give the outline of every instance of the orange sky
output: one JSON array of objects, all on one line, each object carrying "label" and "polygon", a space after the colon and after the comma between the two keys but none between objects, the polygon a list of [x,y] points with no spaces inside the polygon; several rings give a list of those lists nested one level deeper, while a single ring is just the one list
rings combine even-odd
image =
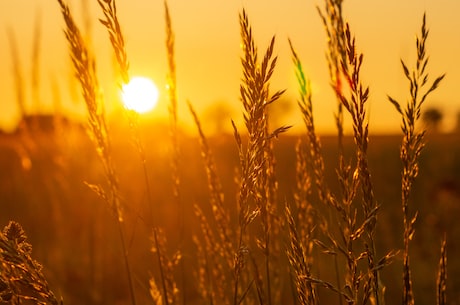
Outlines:
[{"label": "orange sky", "polygon": [[[272,85],[273,90],[287,89],[286,97],[291,101],[292,112],[282,118],[283,123],[303,127],[295,103],[297,89],[287,41],[288,36],[293,41],[313,86],[314,109],[318,131],[332,131],[335,100],[328,84],[328,74],[325,58],[326,41],[321,21],[314,6],[323,4],[318,0],[260,1],[170,0],[169,4],[176,38],[176,58],[180,116],[181,122],[191,122],[191,117],[186,108],[185,101],[190,99],[203,119],[211,104],[226,101],[235,109],[231,117],[236,121],[242,121],[239,99],[239,83],[241,79],[238,14],[244,6],[247,10],[260,51],[264,50],[273,34],[277,37],[275,51],[279,56],[279,63],[275,72]],[[446,79],[428,101],[429,105],[439,107],[444,113],[444,129],[449,130],[455,125],[457,114],[460,110],[460,44],[460,0],[377,0],[367,1],[347,0],[344,5],[345,14],[357,39],[357,46],[364,54],[363,81],[371,87],[369,106],[371,132],[399,132],[400,120],[392,105],[386,99],[387,94],[404,102],[407,95],[408,85],[402,74],[399,59],[403,58],[411,65],[415,56],[415,36],[419,31],[422,14],[426,10],[430,35],[428,43],[430,61],[429,72],[434,77],[442,73],[447,73]],[[31,70],[33,38],[37,16],[40,16],[40,110],[52,110],[53,83],[57,84],[67,113],[83,113],[81,103],[70,102],[79,88],[72,88],[70,77],[71,70],[63,30],[64,26],[57,2],[48,0],[0,0],[0,90],[2,94],[0,105],[0,128],[11,130],[18,119],[8,28],[15,33],[25,86],[27,109],[33,111],[31,88]],[[117,0],[118,13],[126,40],[132,75],[149,76],[159,85],[162,95],[154,115],[158,117],[167,115],[167,102],[164,90],[167,69],[166,65],[163,0]],[[101,13],[96,1],[88,0],[91,4],[89,10],[93,29],[92,34],[97,57],[97,68],[109,105],[116,100],[115,85],[110,81],[113,73],[111,51],[106,33],[97,20]],[[74,0],[69,2],[79,20],[83,20],[81,1]]]}]

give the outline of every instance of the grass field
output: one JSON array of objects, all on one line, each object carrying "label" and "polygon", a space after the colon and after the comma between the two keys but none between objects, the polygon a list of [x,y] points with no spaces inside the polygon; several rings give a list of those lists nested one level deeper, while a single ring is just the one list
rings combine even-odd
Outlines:
[{"label": "grass field", "polygon": [[[0,299],[11,304],[231,304],[395,304],[460,304],[460,263],[457,259],[460,228],[456,219],[460,212],[460,172],[459,135],[430,132],[425,129],[421,118],[427,98],[442,82],[444,74],[432,78],[427,51],[428,31],[424,14],[415,45],[416,59],[412,65],[401,59],[401,71],[408,81],[408,98],[387,97],[401,118],[401,135],[369,135],[368,101],[371,91],[360,73],[364,60],[351,27],[342,15],[342,1],[328,0],[318,9],[328,38],[326,54],[331,86],[337,101],[335,119],[337,135],[317,135],[313,113],[315,101],[294,42],[289,41],[294,70],[298,80],[299,94],[295,102],[306,126],[303,133],[293,133],[288,126],[272,126],[270,106],[278,102],[285,90],[272,91],[271,78],[276,69],[275,36],[268,44],[264,52],[260,53],[250,19],[243,8],[239,15],[242,72],[240,92],[243,126],[227,121],[234,133],[209,136],[191,102],[184,102],[195,122],[196,134],[181,130],[176,89],[173,21],[165,2],[166,51],[168,67],[169,125],[142,121],[137,114],[127,109],[112,122],[106,115],[95,64],[97,60],[74,19],[73,13],[65,1],[58,0],[73,68],[87,111],[87,124],[75,123],[58,115],[26,116],[14,134],[0,134],[0,221],[5,227],[0,236]],[[130,80],[129,60],[114,0],[99,0],[102,27],[106,30],[114,51],[116,78],[125,84]]]},{"label": "grass field", "polygon": [[[89,141],[81,127],[70,126],[54,133],[39,133],[35,138],[37,147],[30,156],[33,166],[29,169],[23,169],[15,144],[21,141],[20,135],[3,135],[0,139],[1,158],[0,197],[2,204],[1,223],[5,224],[10,220],[18,221],[24,228],[33,247],[33,257],[42,263],[53,290],[64,298],[65,303],[86,304],[102,304],[124,303],[129,298],[120,247],[113,220],[108,209],[92,191],[84,185],[84,181],[95,182],[101,180],[101,167]],[[419,178],[414,186],[414,202],[419,213],[412,249],[415,297],[418,304],[431,304],[435,298],[435,281],[440,242],[443,235],[447,233],[449,262],[448,267],[449,276],[448,293],[450,299],[458,300],[460,265],[456,259],[460,251],[455,242],[460,238],[460,226],[455,218],[459,213],[459,197],[458,190],[460,159],[458,134],[431,136],[421,161]],[[158,267],[151,252],[150,232],[145,228],[143,219],[147,213],[145,189],[133,182],[143,173],[136,159],[137,153],[129,141],[129,135],[122,133],[113,148],[114,158],[118,166],[126,217],[129,251],[140,301],[148,303],[148,280]],[[398,156],[400,136],[371,136],[369,150],[370,162],[377,200],[382,205],[377,228],[377,249],[401,249],[403,245],[402,234],[402,217],[400,209],[400,161]],[[195,278],[197,255],[196,248],[189,237],[200,234],[199,222],[192,206],[198,204],[209,215],[209,194],[198,141],[195,137],[180,136],[183,149],[181,161],[188,165],[180,168],[186,237],[182,253],[189,282],[187,289],[191,303],[199,302]],[[145,138],[147,156],[152,183],[151,190],[159,226],[166,232],[170,255],[175,252],[179,244],[179,212],[173,201],[169,159],[168,137],[164,137],[163,126],[145,126],[149,134]],[[216,164],[229,210],[234,210],[237,187],[233,177],[239,162],[233,135],[210,137],[209,144],[215,155]],[[299,136],[283,135],[274,143],[277,162],[276,176],[279,182],[279,197],[291,202],[295,183],[295,145]],[[399,303],[402,294],[401,279],[402,259],[398,258],[381,274],[386,287],[387,304]],[[336,181],[334,168],[337,158],[336,137],[324,136],[323,141],[327,181]],[[326,262],[316,267],[323,277],[334,272]],[[336,298],[332,294],[320,289],[319,293],[322,298]],[[353,151],[351,138],[346,138],[346,150]],[[232,221],[236,223],[237,215],[233,211]]]}]

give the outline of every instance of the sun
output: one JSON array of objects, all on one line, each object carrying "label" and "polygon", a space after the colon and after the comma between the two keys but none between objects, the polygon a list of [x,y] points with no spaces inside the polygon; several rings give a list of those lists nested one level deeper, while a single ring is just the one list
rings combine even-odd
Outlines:
[{"label": "sun", "polygon": [[154,109],[157,104],[159,96],[159,91],[157,87],[154,82],[150,79],[145,77],[133,77],[128,84],[123,85],[121,95],[123,104],[127,109],[132,110],[138,113],[145,113]]}]

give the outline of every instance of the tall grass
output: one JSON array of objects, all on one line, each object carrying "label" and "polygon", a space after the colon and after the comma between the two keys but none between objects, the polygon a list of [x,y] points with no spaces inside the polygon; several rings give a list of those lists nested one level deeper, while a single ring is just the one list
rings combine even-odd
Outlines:
[{"label": "tall grass", "polygon": [[441,245],[441,251],[438,269],[437,284],[437,295],[437,305],[443,305],[448,304],[447,301],[447,243],[445,235]]},{"label": "tall grass", "polygon": [[[395,259],[399,249],[377,249],[377,230],[380,210],[386,208],[379,204],[369,163],[369,131],[368,102],[371,91],[360,73],[365,61],[351,27],[342,14],[342,1],[325,0],[324,9],[318,8],[328,39],[326,55],[332,89],[337,100],[336,122],[338,151],[336,169],[337,189],[326,178],[326,165],[321,139],[317,134],[313,112],[314,96],[293,41],[289,42],[294,69],[298,82],[297,104],[305,125],[305,133],[300,136],[296,149],[295,185],[292,190],[293,196],[280,195],[278,184],[283,177],[277,176],[276,139],[289,130],[289,126],[275,127],[269,125],[269,106],[283,96],[284,90],[272,92],[270,84],[277,65],[275,37],[271,39],[265,51],[260,55],[249,16],[244,9],[238,14],[242,46],[240,98],[244,124],[243,130],[231,122],[237,151],[238,167],[234,178],[237,189],[235,198],[226,197],[213,152],[197,113],[190,102],[188,107],[196,125],[206,179],[209,201],[195,203],[194,210],[199,230],[186,234],[181,190],[186,182],[181,179],[182,153],[180,149],[174,35],[169,7],[164,2],[168,70],[167,79],[169,97],[172,194],[179,213],[179,245],[168,244],[167,234],[156,224],[146,154],[137,125],[133,126],[144,175],[144,181],[148,199],[150,220],[145,222],[152,235],[152,250],[160,273],[149,276],[148,283],[141,283],[155,304],[261,304],[318,304],[331,301],[330,294],[340,304],[385,304],[385,285],[380,276]],[[135,273],[131,268],[124,228],[124,212],[122,208],[119,179],[111,149],[111,135],[108,129],[96,71],[96,59],[80,31],[68,6],[63,0],[58,1],[65,24],[65,33],[76,79],[80,84],[88,115],[88,130],[104,170],[105,180],[101,185],[88,184],[111,208],[116,219],[123,251],[131,304],[136,304]],[[416,40],[417,59],[413,71],[401,60],[405,77],[409,80],[409,99],[404,106],[392,97],[388,98],[401,116],[403,136],[400,153],[402,163],[401,184],[401,203],[403,218],[403,232],[402,305],[415,304],[411,271],[409,245],[414,233],[416,214],[410,210],[410,194],[419,170],[419,159],[425,143],[425,130],[419,128],[417,124],[427,97],[439,86],[444,74],[429,82],[426,46],[428,31],[424,14],[420,34]],[[31,258],[31,248],[21,227],[16,223],[10,223],[0,235],[0,298],[4,301],[19,304],[26,300],[41,304],[59,304],[46,281],[40,265]],[[104,17],[101,21],[107,32],[115,54],[117,69],[123,83],[129,82],[129,62],[124,38],[118,18],[115,0],[97,0]],[[447,304],[447,242],[443,239],[437,279],[437,304]],[[344,150],[345,120],[351,120],[353,145],[353,153],[347,157]],[[187,282],[186,272],[194,273],[196,283]],[[186,238],[193,241],[195,249],[184,248]],[[187,265],[183,255],[188,255],[197,262]],[[187,294],[188,289],[195,289],[198,300]],[[15,73],[18,87],[22,78],[18,69]],[[127,113],[131,123],[135,124],[135,114]],[[321,268],[332,262],[332,267],[324,272]],[[181,272],[178,280],[176,270],[180,263]]]},{"label": "tall grass", "polygon": [[[230,297],[223,287],[231,287],[231,282],[227,275],[232,273],[232,269],[234,264],[235,233],[232,228],[228,210],[225,205],[225,198],[213,156],[199,119],[192,105],[189,102],[189,108],[197,127],[202,155],[205,166],[207,179],[207,184],[210,196],[209,202],[212,212],[212,221],[207,218],[199,205],[195,205],[195,213],[201,224],[201,230],[202,234],[200,238],[196,237],[194,238],[198,251],[198,264],[199,262],[198,278],[201,297],[211,304],[230,304]],[[214,231],[211,224],[215,224]],[[219,286],[214,283],[221,283]]]},{"label": "tall grass", "polygon": [[[105,117],[104,106],[99,86],[96,70],[95,58],[88,48],[82,35],[67,4],[63,0],[58,0],[64,20],[66,25],[65,34],[68,43],[76,78],[79,80],[85,103],[87,108],[88,120],[89,125],[88,130],[95,145],[96,150],[103,165],[104,169],[107,186],[88,184],[111,208],[116,218],[118,230],[123,251],[123,255],[130,289],[131,303],[135,305],[136,301],[131,269],[128,256],[125,234],[122,226],[123,220],[123,214],[120,196],[118,177],[112,158],[111,149],[111,141]],[[115,3],[111,1],[99,2],[106,18],[106,21],[101,21],[109,30],[111,41],[116,46],[115,50],[124,50],[123,40],[116,15],[116,8]],[[127,81],[127,60],[124,52],[116,52],[118,61],[120,65],[123,78]]]},{"label": "tall grass", "polygon": [[402,120],[401,128],[403,133],[403,138],[400,153],[400,157],[403,164],[401,187],[402,190],[401,199],[404,221],[404,251],[403,288],[404,286],[403,300],[404,304],[414,304],[413,287],[410,267],[409,244],[415,232],[414,225],[418,214],[412,214],[409,209],[410,195],[412,190],[412,186],[419,172],[419,160],[422,150],[425,145],[425,139],[426,130],[418,128],[417,124],[419,121],[422,111],[422,106],[428,97],[439,85],[445,75],[439,76],[429,85],[429,75],[427,70],[429,59],[426,52],[426,43],[429,32],[426,25],[426,16],[424,13],[423,17],[420,35],[416,36],[416,45],[417,57],[414,70],[410,71],[406,63],[402,59],[401,62],[404,73],[410,85],[409,97],[404,108],[402,108],[400,103],[392,97],[388,96],[389,101],[393,104],[400,115]]},{"label": "tall grass", "polygon": [[[274,217],[276,213],[276,190],[277,184],[274,175],[273,139],[290,127],[281,127],[270,132],[268,122],[268,106],[280,98],[285,90],[278,91],[272,94],[269,91],[270,82],[278,58],[273,56],[275,37],[272,38],[261,62],[258,61],[257,49],[248,17],[244,9],[240,15],[240,26],[243,54],[241,61],[243,69],[242,83],[240,87],[240,97],[244,111],[244,121],[248,136],[247,148],[244,148],[238,131],[234,125],[234,131],[239,153],[241,178],[238,199],[240,214],[239,218],[240,228],[237,256],[235,267],[234,304],[238,304],[241,273],[243,269],[246,254],[250,257],[255,255],[255,249],[251,249],[248,233],[248,226],[259,216],[263,236],[257,237],[257,244],[265,260],[263,268],[265,283],[256,274],[254,279],[260,303],[272,304],[272,271],[270,266],[273,254],[272,236],[279,230]],[[255,272],[260,271],[256,267]]]},{"label": "tall grass", "polygon": [[[180,159],[181,152],[179,135],[179,131],[177,87],[176,75],[175,52],[175,35],[173,30],[172,21],[169,8],[167,1],[164,2],[165,18],[165,31],[166,37],[165,42],[168,66],[167,81],[167,88],[169,100],[169,104],[168,108],[169,114],[169,122],[171,149],[171,161],[173,188],[172,190],[174,198],[175,204],[178,210],[179,240],[180,245],[179,250],[182,251],[185,241],[185,221],[184,208],[181,197],[181,178],[180,171],[181,163]],[[182,303],[187,304],[187,297],[185,292],[187,288],[187,284],[185,279],[186,275],[185,267],[183,258],[179,262],[181,278],[180,280],[182,292]]]},{"label": "tall grass", "polygon": [[27,237],[23,229],[18,223],[11,221],[0,233],[0,258],[1,262],[0,285],[0,299],[2,303],[17,304],[21,304],[27,302],[32,302],[35,304],[54,304],[52,305],[63,304],[56,297],[49,285],[44,275],[42,265],[32,258],[32,247],[27,241]]}]

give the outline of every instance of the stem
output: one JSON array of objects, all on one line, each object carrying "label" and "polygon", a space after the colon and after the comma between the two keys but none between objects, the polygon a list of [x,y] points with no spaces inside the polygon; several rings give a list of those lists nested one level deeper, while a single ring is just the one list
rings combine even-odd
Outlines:
[{"label": "stem", "polygon": [[[341,288],[341,283],[340,278],[338,264],[337,255],[335,255],[334,258],[334,262],[336,275],[337,287]],[[342,305],[342,295],[340,294],[338,294],[339,301],[339,305]]]},{"label": "stem", "polygon": [[128,255],[125,238],[122,226],[122,222],[118,219],[117,220],[117,226],[119,231],[122,247],[124,261],[128,278],[130,292],[131,298],[131,304],[136,305],[136,300],[134,290],[134,286],[132,276],[131,268],[129,262]]},{"label": "stem", "polygon": [[163,296],[164,304],[167,305],[169,304],[168,299],[168,295],[166,282],[165,278],[164,273],[161,256],[160,250],[160,246],[159,248],[158,243],[157,230],[154,228],[153,230],[154,240],[157,256],[159,265],[161,281],[162,285],[163,292]]},{"label": "stem", "polygon": [[270,238],[269,231],[267,230],[265,238],[266,256],[265,264],[267,280],[267,287],[268,301],[268,305],[271,305],[272,301],[271,300],[271,290],[270,271],[270,264],[269,257],[270,259],[269,253],[270,255],[269,244]]}]

